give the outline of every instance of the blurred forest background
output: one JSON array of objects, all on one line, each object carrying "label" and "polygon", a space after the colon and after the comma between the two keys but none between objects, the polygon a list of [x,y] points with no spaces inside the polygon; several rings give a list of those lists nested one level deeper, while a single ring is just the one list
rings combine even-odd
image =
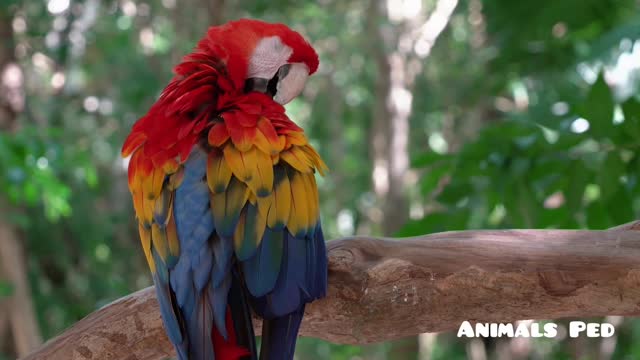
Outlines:
[{"label": "blurred forest background", "polygon": [[[93,310],[152,282],[140,249],[119,148],[134,121],[145,113],[171,76],[172,66],[195,45],[208,26],[242,16],[286,23],[305,34],[321,54],[321,69],[310,81],[302,98],[287,106],[292,118],[304,127],[332,170],[320,183],[323,219],[328,239],[357,234],[406,236],[448,230],[491,228],[529,228],[602,229],[633,220],[640,214],[640,97],[640,0],[551,0],[529,1],[497,0],[331,0],[309,1],[277,0],[0,0],[0,267],[0,359],[12,359],[57,334]],[[309,338],[299,340],[297,359],[640,359],[640,320],[607,317],[618,329],[609,339],[567,338],[562,331],[556,339],[457,339],[455,333],[429,334],[370,346],[340,346]]]}]

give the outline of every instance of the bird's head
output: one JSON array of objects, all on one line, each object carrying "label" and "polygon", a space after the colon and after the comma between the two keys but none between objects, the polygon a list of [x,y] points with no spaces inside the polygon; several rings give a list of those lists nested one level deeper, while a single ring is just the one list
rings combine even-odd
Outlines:
[{"label": "bird's head", "polygon": [[247,92],[256,91],[268,94],[277,102],[281,104],[286,104],[300,94],[309,75],[313,74],[318,68],[318,55],[308,42],[297,32],[282,24],[276,24],[250,19],[240,19],[221,26],[214,26],[209,29],[206,37],[199,42],[196,51],[219,58],[225,65],[229,76],[235,88]]}]

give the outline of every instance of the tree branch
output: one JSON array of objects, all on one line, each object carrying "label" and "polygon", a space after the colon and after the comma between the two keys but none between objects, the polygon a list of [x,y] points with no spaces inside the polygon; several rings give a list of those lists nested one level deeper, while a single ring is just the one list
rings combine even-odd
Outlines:
[{"label": "tree branch", "polygon": [[[608,315],[640,316],[640,231],[640,221],[604,231],[523,230],[449,232],[399,240],[358,237],[329,242],[329,293],[327,298],[308,305],[300,334],[339,343],[360,344],[389,340],[425,332],[437,332],[456,329],[463,320],[486,322],[508,322],[524,319],[551,319],[567,317],[588,317]],[[119,300],[91,314],[24,359],[160,359],[169,356],[173,351],[164,334],[153,289],[147,288]]]}]

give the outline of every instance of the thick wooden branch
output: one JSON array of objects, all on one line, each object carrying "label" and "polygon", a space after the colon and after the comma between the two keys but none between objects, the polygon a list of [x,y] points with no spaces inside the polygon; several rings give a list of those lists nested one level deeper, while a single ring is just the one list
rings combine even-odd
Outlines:
[{"label": "thick wooden branch", "polygon": [[[329,242],[329,293],[327,298],[308,306],[300,335],[315,337],[337,343],[360,344],[383,341],[424,332],[437,332],[456,329],[462,321],[507,322],[524,319],[546,319],[611,315],[640,316],[640,233],[636,222],[606,231],[523,230],[449,232],[399,240],[358,237]],[[160,359],[172,355],[172,349],[163,332],[153,289],[147,288],[117,301],[91,314],[25,359]]]}]

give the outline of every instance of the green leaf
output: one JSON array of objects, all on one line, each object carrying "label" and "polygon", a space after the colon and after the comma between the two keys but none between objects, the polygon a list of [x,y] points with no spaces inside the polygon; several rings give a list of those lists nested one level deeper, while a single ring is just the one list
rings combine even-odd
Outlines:
[{"label": "green leaf", "polygon": [[95,187],[98,183],[98,176],[95,167],[91,166],[86,166],[84,169],[87,184],[91,187]]},{"label": "green leaf", "polygon": [[422,195],[428,195],[432,193],[436,189],[442,178],[448,174],[451,170],[451,167],[447,165],[441,165],[443,166],[432,167],[431,169],[427,170],[420,181],[420,189]]},{"label": "green leaf", "polygon": [[640,103],[637,99],[632,97],[627,100],[623,103],[621,105],[624,116],[624,121],[622,124],[623,131],[632,137],[631,138],[640,143]]},{"label": "green leaf", "polygon": [[634,219],[634,215],[632,202],[629,195],[625,189],[620,186],[618,189],[609,200],[605,202],[605,207],[609,215],[615,224],[622,224],[630,221]]},{"label": "green leaf", "polygon": [[568,172],[568,181],[564,193],[566,198],[567,206],[573,213],[582,207],[582,202],[585,188],[591,177],[590,172],[585,167],[583,161],[576,160],[571,162],[567,168]]},{"label": "green leaf", "polygon": [[450,205],[454,205],[466,197],[473,193],[473,188],[471,184],[467,182],[453,182],[445,187],[444,189],[437,198],[437,200]]},{"label": "green leaf", "polygon": [[605,200],[609,198],[621,188],[620,177],[625,173],[626,165],[623,161],[618,152],[613,151],[608,153],[597,176],[597,182],[600,187],[602,200]]},{"label": "green leaf", "polygon": [[605,137],[612,132],[613,128],[614,101],[611,91],[604,78],[604,72],[601,71],[595,83],[592,85],[584,102],[578,106],[578,115],[589,121],[589,132],[598,137]]},{"label": "green leaf", "polygon": [[510,175],[517,178],[518,177],[525,175],[530,168],[531,164],[531,160],[527,158],[523,157],[517,157],[511,161],[510,166]]},{"label": "green leaf", "polygon": [[468,209],[445,212],[441,212],[431,213],[427,215],[422,219],[410,221],[399,231],[393,236],[400,237],[417,236],[432,233],[447,231],[464,230],[466,227],[470,213]]},{"label": "green leaf", "polygon": [[416,157],[411,160],[411,167],[417,168],[421,168],[437,164],[444,161],[448,162],[453,159],[452,155],[448,154],[441,154],[433,151],[429,151],[422,154]]},{"label": "green leaf", "polygon": [[586,214],[586,219],[587,227],[592,230],[600,230],[609,228],[612,224],[611,219],[609,213],[601,201],[597,201],[592,203],[587,207]]},{"label": "green leaf", "polygon": [[566,225],[571,216],[571,212],[569,211],[567,207],[559,207],[554,209],[547,209],[538,213],[535,226],[537,228],[567,228]]}]

